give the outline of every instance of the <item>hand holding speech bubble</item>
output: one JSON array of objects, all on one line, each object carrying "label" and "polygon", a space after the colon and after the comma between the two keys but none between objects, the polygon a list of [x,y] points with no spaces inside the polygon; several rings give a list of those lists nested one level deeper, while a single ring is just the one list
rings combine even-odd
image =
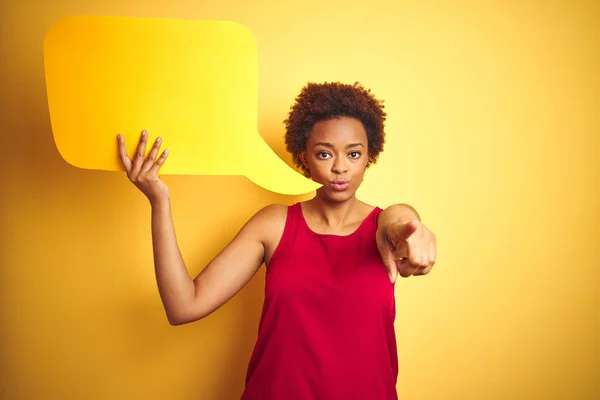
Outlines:
[{"label": "hand holding speech bubble", "polygon": [[132,155],[142,129],[148,129],[150,144],[154,137],[161,136],[164,144],[170,151],[169,159],[161,169],[161,174],[208,175],[244,175],[265,189],[284,194],[303,194],[317,189],[320,185],[304,177],[281,160],[263,140],[257,130],[258,86],[257,46],[250,31],[239,23],[223,21],[202,21],[149,18],[79,16],[64,18],[52,25],[46,35],[44,47],[45,72],[49,108],[53,134],[57,149],[65,161],[79,168],[113,171],[123,171],[116,150],[116,134],[122,133]]}]

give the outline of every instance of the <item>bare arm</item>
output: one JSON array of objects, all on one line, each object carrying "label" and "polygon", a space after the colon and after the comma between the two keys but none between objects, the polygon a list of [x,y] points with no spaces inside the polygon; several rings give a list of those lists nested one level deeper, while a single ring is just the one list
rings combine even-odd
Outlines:
[{"label": "bare arm", "polygon": [[215,257],[207,265],[194,280],[195,295],[185,308],[181,317],[183,323],[198,320],[212,313],[238,293],[252,278],[264,262],[267,235],[273,228],[274,223],[281,223],[281,217],[285,211],[285,206],[277,205],[270,205],[257,212],[241,229],[228,245]]},{"label": "bare arm", "polygon": [[144,193],[150,202],[152,210],[151,219],[154,262],[156,278],[160,296],[169,322],[173,325],[180,325],[201,319],[217,309],[243,288],[254,275],[264,260],[266,237],[272,230],[274,222],[280,221],[286,206],[274,205],[265,207],[249,220],[235,237],[202,271],[194,280],[191,279],[179,249],[171,211],[169,192],[167,186],[158,178],[158,173],[167,157],[167,150],[157,159],[161,142],[158,138],[146,159],[144,157],[148,135],[145,130],[141,136],[133,161],[128,157],[123,138],[119,134],[118,139],[120,157],[129,179]]},{"label": "bare arm", "polygon": [[227,246],[192,280],[189,275],[178,247],[169,205],[165,202],[152,207],[153,243],[156,275],[159,291],[169,322],[173,325],[185,324],[202,319],[222,306],[243,288],[252,278],[264,262],[266,233],[273,222],[281,213],[284,206],[276,205],[267,206],[255,214],[242,228]]},{"label": "bare arm", "polygon": [[168,197],[152,203],[152,209],[151,218],[153,251],[155,272],[159,293],[169,321],[173,326],[181,322],[182,309],[194,296],[194,286],[186,267],[178,246],[171,210],[170,201]]}]

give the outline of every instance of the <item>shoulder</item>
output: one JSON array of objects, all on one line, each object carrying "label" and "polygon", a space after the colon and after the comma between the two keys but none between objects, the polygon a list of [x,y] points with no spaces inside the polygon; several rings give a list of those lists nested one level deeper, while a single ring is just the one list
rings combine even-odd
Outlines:
[{"label": "shoulder", "polygon": [[262,208],[254,214],[255,215],[251,218],[262,222],[269,223],[277,222],[283,219],[284,223],[287,216],[288,206],[280,204],[271,204]]},{"label": "shoulder", "polygon": [[373,216],[378,217],[381,213],[383,210],[379,207],[375,205],[376,206],[363,202],[361,202],[362,208],[361,214],[363,218],[370,217],[368,216]]},{"label": "shoulder", "polygon": [[286,224],[288,212],[288,206],[280,204],[272,204],[264,207],[257,211],[250,219],[247,224],[248,228],[253,232],[253,236],[262,243],[267,253],[265,257],[268,260],[277,246],[284,232]]},{"label": "shoulder", "polygon": [[260,209],[251,217],[247,223],[248,227],[253,230],[258,232],[263,239],[268,239],[274,234],[282,233],[287,219],[288,206],[280,204],[270,204]]}]

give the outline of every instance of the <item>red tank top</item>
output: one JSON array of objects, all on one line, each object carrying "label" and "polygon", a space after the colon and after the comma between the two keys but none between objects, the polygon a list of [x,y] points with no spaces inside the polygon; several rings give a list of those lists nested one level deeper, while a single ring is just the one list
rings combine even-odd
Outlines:
[{"label": "red tank top", "polygon": [[250,358],[242,400],[382,400],[397,399],[395,386],[398,372],[396,341],[394,328],[395,310],[394,285],[390,282],[376,245],[377,216],[383,211],[377,206],[362,223],[358,229],[348,236],[317,234],[309,228],[303,216],[300,202],[289,207],[283,235],[266,271],[265,296],[256,345]]}]

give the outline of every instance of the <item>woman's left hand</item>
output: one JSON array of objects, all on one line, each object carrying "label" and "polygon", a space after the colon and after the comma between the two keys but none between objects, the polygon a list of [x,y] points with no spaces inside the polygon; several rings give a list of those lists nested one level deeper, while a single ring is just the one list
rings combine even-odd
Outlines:
[{"label": "woman's left hand", "polygon": [[381,227],[377,231],[376,239],[379,252],[389,274],[391,283],[395,283],[398,273],[403,277],[426,275],[431,271],[436,259],[436,240],[435,236],[423,223],[418,220],[411,220],[406,222],[401,222],[391,223]]}]

